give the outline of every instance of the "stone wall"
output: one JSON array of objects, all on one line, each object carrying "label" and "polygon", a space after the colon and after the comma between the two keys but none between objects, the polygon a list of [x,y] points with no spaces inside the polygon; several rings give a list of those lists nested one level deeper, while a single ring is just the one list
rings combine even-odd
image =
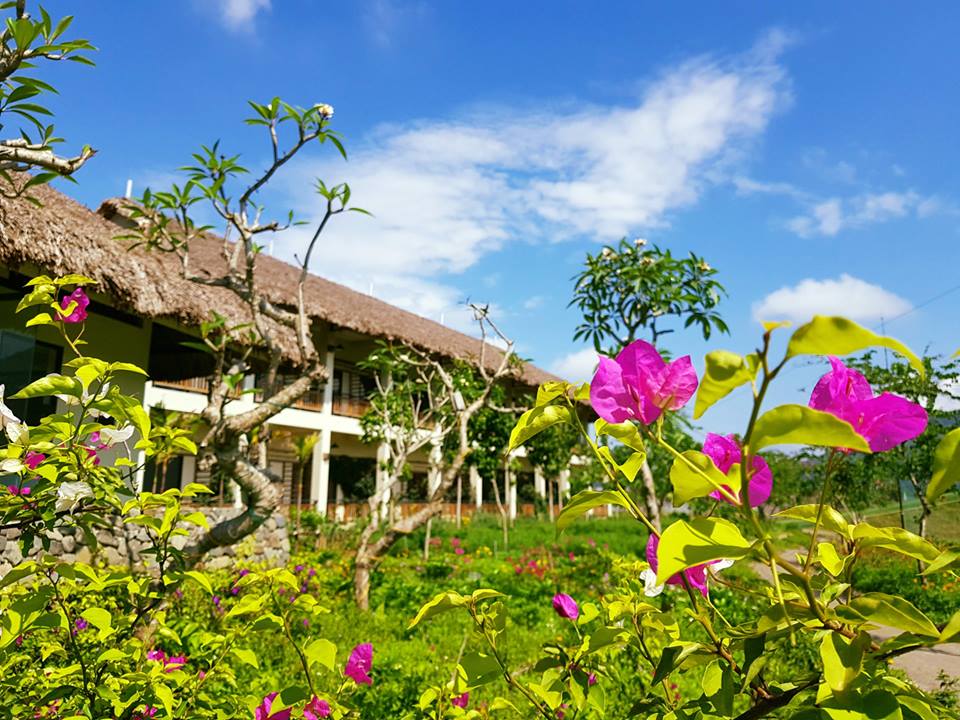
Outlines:
[{"label": "stone wall", "polygon": [[[141,550],[148,546],[146,530],[142,526],[117,521],[112,528],[103,528],[95,531],[99,547],[93,550],[86,544],[82,533],[68,526],[49,534],[51,541],[49,553],[68,561],[91,562],[95,560],[112,566],[121,565],[131,566],[139,563]],[[208,554],[204,566],[210,569],[228,568],[239,562],[265,562],[271,565],[282,565],[288,560],[290,551],[286,517],[278,513],[262,525],[254,536],[247,538],[236,546],[217,548]],[[24,558],[18,541],[20,533],[17,529],[0,530],[0,578]],[[240,511],[232,507],[203,508],[210,525],[237,515]],[[192,536],[175,538],[176,544],[181,547],[192,540]],[[39,551],[35,548],[30,555]]]}]

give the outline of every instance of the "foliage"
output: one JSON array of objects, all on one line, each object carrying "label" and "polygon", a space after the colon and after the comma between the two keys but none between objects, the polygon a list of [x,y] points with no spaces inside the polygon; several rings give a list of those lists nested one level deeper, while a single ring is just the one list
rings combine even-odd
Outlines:
[{"label": "foliage", "polygon": [[724,291],[723,286],[713,277],[718,273],[704,259],[691,252],[688,257],[677,258],[669,251],[639,239],[631,242],[623,238],[617,246],[607,246],[595,255],[587,255],[584,269],[575,278],[574,296],[570,304],[577,307],[584,320],[575,330],[574,340],[589,339],[596,349],[612,355],[648,331],[654,344],[662,335],[672,332],[674,328],[664,328],[661,323],[672,318],[683,321],[684,327],[697,325],[705,338],[709,338],[714,330],[727,333],[727,326],[716,310]]},{"label": "foliage", "polygon": [[40,6],[38,19],[27,12],[25,0],[0,3],[0,10],[12,11],[12,16],[4,18],[4,27],[0,37],[0,115],[4,129],[17,131],[17,136],[0,140],[0,193],[5,197],[25,196],[31,202],[39,204],[38,200],[29,194],[30,189],[59,177],[69,177],[83,166],[95,151],[85,145],[78,156],[62,157],[55,154],[55,147],[64,141],[46,121],[52,114],[46,104],[46,97],[57,92],[52,85],[34,76],[32,71],[42,63],[69,61],[92,65],[88,54],[96,49],[85,39],[65,39],[74,17],[68,15],[56,21]]}]

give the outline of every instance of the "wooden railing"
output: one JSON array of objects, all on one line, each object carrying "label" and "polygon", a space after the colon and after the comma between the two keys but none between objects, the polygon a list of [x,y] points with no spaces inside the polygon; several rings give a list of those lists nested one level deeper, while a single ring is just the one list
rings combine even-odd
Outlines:
[{"label": "wooden railing", "polygon": [[[363,398],[355,398],[334,396],[332,403],[332,413],[338,415],[357,418],[364,414],[369,407],[369,401]],[[155,386],[206,395],[209,387],[209,377],[197,377],[177,380],[159,380],[153,382]],[[323,387],[310,389],[294,403],[293,407],[300,409],[318,412],[322,412],[324,391]],[[259,401],[261,399],[258,393],[255,399]],[[239,395],[239,389],[236,394]]]}]

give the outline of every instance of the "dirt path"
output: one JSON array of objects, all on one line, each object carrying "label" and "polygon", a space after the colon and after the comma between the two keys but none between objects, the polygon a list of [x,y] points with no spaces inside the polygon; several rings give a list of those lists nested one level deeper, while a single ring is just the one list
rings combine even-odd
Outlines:
[{"label": "dirt path", "polygon": [[[960,677],[960,643],[950,643],[929,649],[919,649],[896,657],[893,662],[893,666],[902,671],[920,688],[927,691],[939,690],[938,675],[943,672],[952,677]],[[902,631],[886,626],[880,626],[868,632],[879,643],[898,635]],[[760,563],[753,563],[751,567],[757,575],[767,582],[773,582],[770,568]]]}]

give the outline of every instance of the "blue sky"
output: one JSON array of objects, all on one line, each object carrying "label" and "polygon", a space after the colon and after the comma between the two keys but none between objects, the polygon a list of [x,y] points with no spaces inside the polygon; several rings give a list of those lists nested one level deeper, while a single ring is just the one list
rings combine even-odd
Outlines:
[{"label": "blue sky", "polygon": [[[815,312],[843,313],[873,328],[885,317],[888,331],[918,348],[946,354],[960,346],[960,291],[926,302],[960,283],[960,189],[956,172],[960,110],[956,89],[958,5],[945,3],[918,10],[903,3],[623,3],[411,2],[368,0],[340,4],[287,0],[171,0],[162,4],[48,2],[51,13],[78,12],[75,31],[98,45],[97,68],[55,67],[44,76],[58,87],[57,128],[72,147],[86,141],[100,151],[66,191],[93,207],[133,179],[135,191],[166,184],[196,146],[217,139],[256,168],[266,159],[264,139],[242,123],[246,99],[283,98],[296,104],[331,103],[351,156],[346,164],[321,147],[305,155],[263,199],[281,217],[289,207],[306,219],[316,213],[311,178],[351,182],[355,201],[377,217],[350,216],[332,227],[314,271],[458,328],[468,328],[462,299],[489,301],[522,353],[542,366],[582,379],[595,359],[571,340],[577,317],[567,306],[573,276],[586,253],[626,235],[705,255],[730,292],[722,308],[733,333],[711,345],[747,352],[759,339],[758,317],[801,319]],[[705,429],[729,431],[747,399],[741,395],[704,416]],[[785,375],[774,400],[794,399],[809,389],[817,369],[803,368]],[[674,354],[691,353],[699,364],[707,346],[691,333],[668,338]],[[292,234],[276,239],[274,253],[290,257],[301,239]]]}]

